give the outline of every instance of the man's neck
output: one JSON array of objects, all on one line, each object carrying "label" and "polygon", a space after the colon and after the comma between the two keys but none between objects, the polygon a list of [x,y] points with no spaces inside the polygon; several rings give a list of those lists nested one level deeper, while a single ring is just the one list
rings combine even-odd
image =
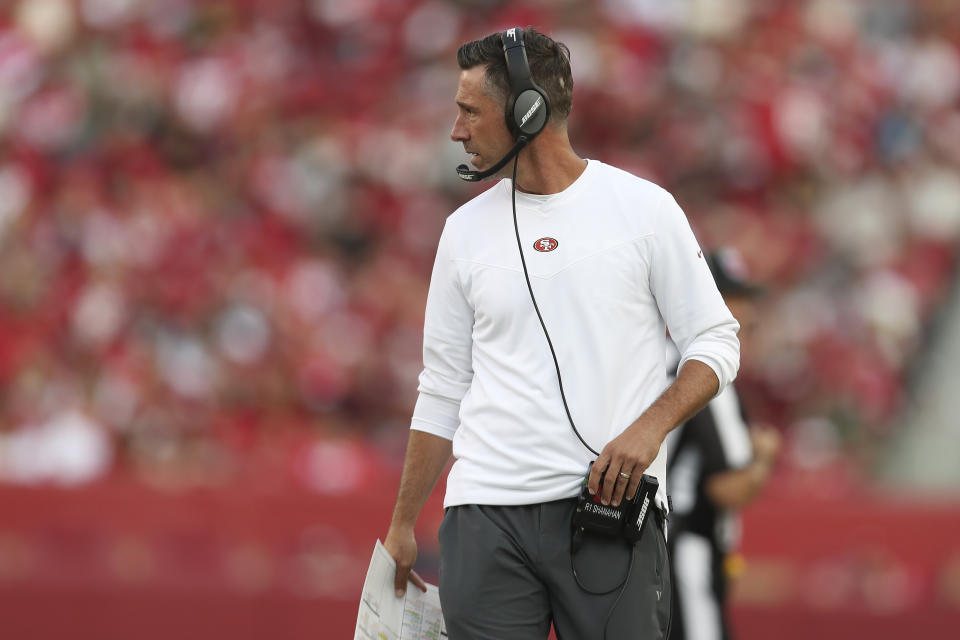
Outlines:
[{"label": "man's neck", "polygon": [[546,130],[525,149],[521,152],[516,186],[519,191],[532,194],[544,195],[562,192],[580,177],[586,168],[587,161],[578,157],[572,148],[566,136],[566,132],[553,132]]}]

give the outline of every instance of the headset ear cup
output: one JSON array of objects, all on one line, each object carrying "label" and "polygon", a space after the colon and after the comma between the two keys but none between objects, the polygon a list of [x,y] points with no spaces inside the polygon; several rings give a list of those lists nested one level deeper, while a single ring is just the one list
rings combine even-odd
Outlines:
[{"label": "headset ear cup", "polygon": [[531,137],[539,133],[545,126],[549,117],[549,104],[545,96],[535,89],[526,89],[520,93],[513,102],[512,109],[512,114],[508,115],[508,122],[512,121],[512,129],[516,135],[523,134]]},{"label": "headset ear cup", "polygon": [[511,90],[506,106],[505,118],[507,127],[517,141],[525,137],[527,142],[542,131],[549,119],[550,111],[549,99],[544,91],[533,81],[524,43],[524,31],[520,26],[506,30],[501,34],[508,76]]}]

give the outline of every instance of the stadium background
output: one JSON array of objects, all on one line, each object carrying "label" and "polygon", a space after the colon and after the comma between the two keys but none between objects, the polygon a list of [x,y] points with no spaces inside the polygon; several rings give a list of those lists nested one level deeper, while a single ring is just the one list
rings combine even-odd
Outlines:
[{"label": "stadium background", "polygon": [[[444,216],[481,189],[454,177],[463,151],[450,141],[458,43],[510,25],[534,24],[570,45],[576,86],[571,138],[580,154],[618,165],[670,188],[685,209],[704,247],[734,245],[769,291],[758,333],[746,343],[740,379],[747,408],[782,431],[787,444],[769,491],[746,512],[744,558],[733,601],[740,638],[952,637],[960,623],[960,487],[955,410],[957,301],[960,230],[960,14],[953,0],[632,0],[496,2],[477,0],[14,0],[0,4],[0,638],[344,638],[352,636],[358,594],[374,540],[387,530],[419,370],[423,305],[433,254]],[[439,491],[421,518],[422,570],[435,581]]]}]

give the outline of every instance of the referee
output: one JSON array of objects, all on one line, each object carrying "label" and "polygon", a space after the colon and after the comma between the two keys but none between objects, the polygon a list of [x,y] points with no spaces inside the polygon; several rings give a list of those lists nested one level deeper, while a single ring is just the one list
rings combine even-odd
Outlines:
[{"label": "referee", "polygon": [[[669,545],[674,573],[674,589],[671,640],[725,640],[730,638],[725,607],[730,554],[739,540],[738,509],[752,500],[767,482],[780,445],[779,434],[770,427],[748,426],[733,385],[729,385],[699,413],[668,436],[668,481],[673,501]],[[741,339],[751,330],[755,314],[755,301],[762,289],[748,281],[742,259],[734,249],[721,249],[706,258],[725,303],[741,324]]]}]

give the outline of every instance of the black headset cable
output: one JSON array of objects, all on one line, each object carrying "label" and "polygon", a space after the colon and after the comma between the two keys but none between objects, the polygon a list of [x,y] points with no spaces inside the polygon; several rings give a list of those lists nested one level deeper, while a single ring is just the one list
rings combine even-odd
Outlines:
[{"label": "black headset cable", "polygon": [[570,425],[580,442],[595,456],[599,456],[599,452],[592,448],[585,440],[578,430],[572,417],[565,394],[557,356],[551,339],[542,316],[533,291],[525,260],[522,242],[520,237],[517,218],[516,199],[516,183],[519,154],[514,160],[511,195],[513,219],[517,243],[524,274],[529,294],[550,350],[556,370],[562,402]]}]

